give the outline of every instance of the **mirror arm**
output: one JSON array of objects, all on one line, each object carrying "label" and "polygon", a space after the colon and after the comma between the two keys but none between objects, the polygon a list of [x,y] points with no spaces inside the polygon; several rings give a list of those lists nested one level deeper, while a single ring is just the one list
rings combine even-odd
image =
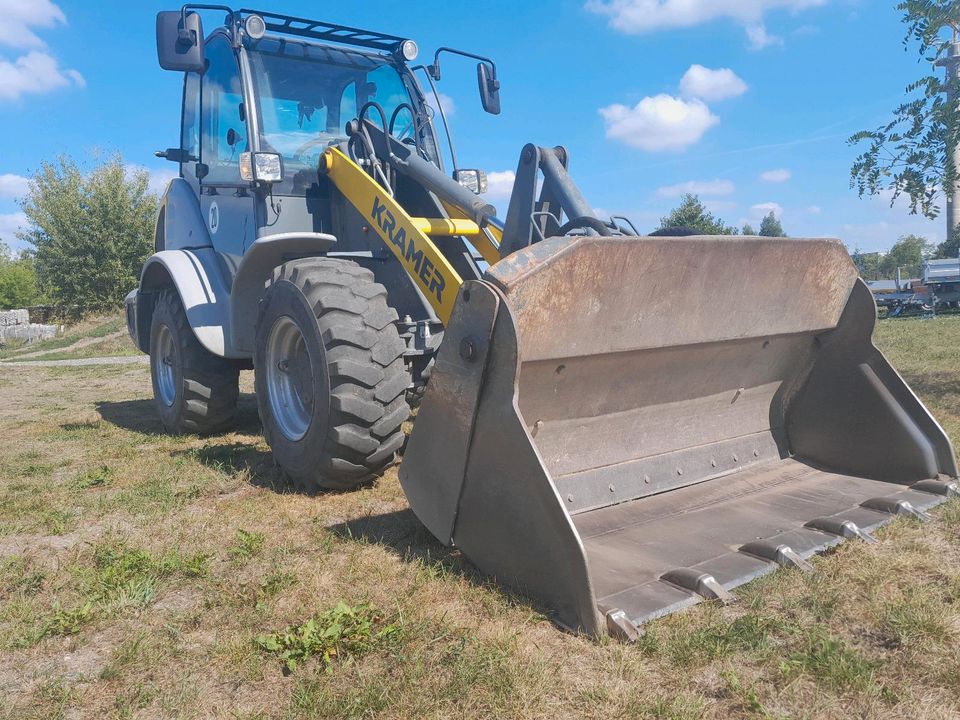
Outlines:
[{"label": "mirror arm", "polygon": [[497,80],[497,75],[496,64],[491,58],[445,46],[437,49],[435,53],[433,64],[427,67],[428,72],[438,81],[440,80],[440,68],[439,57],[441,53],[445,52],[480,61],[488,65],[490,69],[490,78],[493,82]]}]

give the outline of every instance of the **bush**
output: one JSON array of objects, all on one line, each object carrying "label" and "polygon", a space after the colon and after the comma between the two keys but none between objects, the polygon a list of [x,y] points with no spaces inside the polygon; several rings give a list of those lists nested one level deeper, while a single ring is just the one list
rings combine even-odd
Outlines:
[{"label": "bush", "polygon": [[27,253],[15,258],[4,243],[0,242],[0,310],[21,308],[37,304],[40,298],[36,274],[32,258]]},{"label": "bush", "polygon": [[56,304],[100,307],[120,306],[125,295],[137,285],[141,266],[152,250],[157,198],[147,190],[148,176],[146,171],[130,172],[118,155],[85,174],[69,157],[60,157],[56,163],[45,162],[34,176],[23,207],[31,228],[18,236],[35,247],[35,268],[40,287]]}]

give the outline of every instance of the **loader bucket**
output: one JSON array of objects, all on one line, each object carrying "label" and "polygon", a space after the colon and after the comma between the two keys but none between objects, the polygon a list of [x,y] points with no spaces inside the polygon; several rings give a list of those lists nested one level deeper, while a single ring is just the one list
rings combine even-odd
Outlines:
[{"label": "loader bucket", "polygon": [[708,598],[731,600],[730,589],[786,564],[809,570],[808,557],[849,537],[871,540],[870,531],[899,513],[920,517],[957,490],[955,454],[945,433],[870,340],[876,317],[874,301],[839,241],[726,237],[554,237],[520,250],[491,267],[482,280],[463,284],[399,473],[415,514],[442,543],[456,546],[482,571],[550,608],[559,624],[576,631],[632,637],[644,622]]}]

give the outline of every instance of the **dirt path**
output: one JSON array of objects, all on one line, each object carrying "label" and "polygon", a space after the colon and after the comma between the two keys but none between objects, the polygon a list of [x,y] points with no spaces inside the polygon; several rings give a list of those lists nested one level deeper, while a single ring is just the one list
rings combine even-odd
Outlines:
[{"label": "dirt path", "polygon": [[78,350],[91,345],[118,338],[126,334],[126,328],[112,333],[98,337],[89,337],[83,338],[68,346],[30,352],[16,355],[8,360],[0,360],[0,363],[13,364],[21,360],[32,358],[40,357],[54,353],[63,353]]},{"label": "dirt path", "polygon": [[4,361],[0,363],[3,367],[48,367],[71,366],[107,365],[130,364],[149,364],[149,356],[143,355],[135,356],[117,356],[54,360],[18,361]]}]

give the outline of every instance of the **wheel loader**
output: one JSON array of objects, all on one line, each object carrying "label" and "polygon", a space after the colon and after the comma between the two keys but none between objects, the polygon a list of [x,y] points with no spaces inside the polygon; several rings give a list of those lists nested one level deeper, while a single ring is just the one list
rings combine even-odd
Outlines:
[{"label": "wheel loader", "polygon": [[[174,433],[212,433],[229,426],[237,406],[239,370],[252,368],[264,435],[282,472],[304,490],[347,489],[374,478],[403,453],[399,479],[417,517],[441,543],[457,547],[479,570],[548,610],[557,624],[576,632],[636,639],[645,622],[706,599],[730,602],[736,586],[785,565],[809,572],[811,555],[850,538],[873,542],[872,530],[900,514],[921,519],[958,489],[955,452],[941,427],[871,341],[876,305],[839,240],[640,235],[627,218],[599,218],[570,177],[567,150],[530,144],[522,148],[508,210],[502,221],[484,197],[485,175],[457,166],[452,143],[444,154],[438,127],[447,128],[437,90],[443,56],[459,55],[475,62],[482,109],[500,113],[499,80],[492,59],[442,47],[429,65],[413,65],[419,48],[412,39],[268,12],[189,4],[156,17],[159,65],[184,75],[180,144],[157,154],[180,165],[164,195],[156,224],[156,248],[126,304],[130,336],[149,357],[156,403],[163,426]],[[226,16],[222,24],[205,36],[200,14]],[[420,406],[409,441],[402,430],[413,401]]]}]

